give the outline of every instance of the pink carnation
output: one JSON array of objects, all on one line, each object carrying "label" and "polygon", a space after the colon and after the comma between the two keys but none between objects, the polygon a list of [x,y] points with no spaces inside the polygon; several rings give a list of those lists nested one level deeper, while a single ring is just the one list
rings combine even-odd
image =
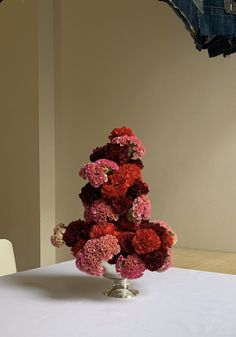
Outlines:
[{"label": "pink carnation", "polygon": [[118,218],[117,214],[114,214],[112,209],[110,205],[106,203],[103,199],[98,199],[93,202],[91,206],[87,205],[85,206],[84,217],[87,222],[103,223],[115,220],[114,221],[118,220]]},{"label": "pink carnation", "polygon": [[88,179],[88,180],[93,187],[98,187],[108,180],[108,178],[102,166],[100,166],[93,162],[89,163],[88,163],[82,166],[79,172],[79,175],[84,179]]},{"label": "pink carnation", "polygon": [[139,224],[144,220],[149,220],[151,215],[151,203],[147,195],[141,195],[134,200],[133,205],[129,212],[129,219],[134,222],[138,224]]},{"label": "pink carnation", "polygon": [[122,256],[119,257],[116,263],[116,268],[117,272],[119,272],[123,278],[134,279],[141,277],[142,277],[145,270],[145,266],[141,259],[138,257],[134,255],[128,255],[126,259]]},{"label": "pink carnation", "polygon": [[120,250],[120,246],[119,246],[117,238],[112,235],[108,234],[99,238],[88,240],[81,251],[80,250],[76,256],[76,264],[77,268],[84,272],[92,275],[101,276],[104,274],[105,270],[101,265],[103,261],[107,261],[113,258],[113,256],[119,254]]},{"label": "pink carnation", "polygon": [[97,188],[104,183],[108,181],[108,177],[107,174],[118,170],[119,166],[114,162],[110,160],[104,159],[100,159],[95,162],[90,162],[82,166],[79,172],[79,175],[84,179],[88,179],[88,180],[92,186]]},{"label": "pink carnation", "polygon": [[118,239],[114,236],[109,234],[106,235],[101,237],[89,240],[87,242],[85,245],[83,250],[85,254],[89,255],[93,255],[95,254],[97,259],[100,260],[106,260],[106,261],[110,260],[113,256],[113,255],[117,255],[120,251],[120,247],[118,243]]},{"label": "pink carnation", "polygon": [[133,135],[133,136],[124,135],[122,136],[116,137],[111,140],[112,143],[114,143],[118,144],[122,146],[127,145],[129,146],[129,150],[131,153],[131,159],[135,159],[134,160],[141,158],[145,153],[145,148],[143,144],[139,138]]},{"label": "pink carnation", "polygon": [[115,162],[111,160],[105,159],[98,159],[95,163],[100,166],[102,166],[105,171],[105,172],[116,171],[119,169],[119,165]]},{"label": "pink carnation", "polygon": [[76,265],[79,270],[83,272],[87,273],[91,275],[97,276],[101,276],[103,275],[105,271],[103,267],[101,265],[100,261],[98,261],[94,255],[87,255],[85,254],[81,251],[80,250],[76,256]]}]

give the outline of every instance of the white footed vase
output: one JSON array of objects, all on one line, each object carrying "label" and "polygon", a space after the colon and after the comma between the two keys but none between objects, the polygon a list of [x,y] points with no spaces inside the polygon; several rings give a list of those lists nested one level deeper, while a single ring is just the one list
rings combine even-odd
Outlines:
[{"label": "white footed vase", "polygon": [[115,266],[110,264],[106,262],[103,262],[102,264],[105,270],[105,272],[103,276],[105,278],[113,281],[113,285],[112,288],[104,292],[104,295],[111,297],[118,298],[127,299],[135,297],[139,294],[139,291],[132,288],[128,279],[125,279],[116,271]]}]

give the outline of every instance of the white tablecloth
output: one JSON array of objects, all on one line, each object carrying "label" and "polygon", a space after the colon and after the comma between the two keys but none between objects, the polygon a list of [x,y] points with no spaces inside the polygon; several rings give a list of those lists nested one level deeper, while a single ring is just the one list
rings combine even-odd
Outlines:
[{"label": "white tablecloth", "polygon": [[103,295],[102,291],[110,288],[111,282],[107,279],[90,277],[81,273],[75,268],[74,261],[63,263],[8,276],[0,277],[0,337],[102,337],[106,336],[113,337],[230,337],[236,337],[236,276],[230,275],[172,268],[163,273],[156,273],[146,272],[143,278],[132,282],[133,287],[140,291],[140,295],[133,299],[125,300],[108,298]]}]

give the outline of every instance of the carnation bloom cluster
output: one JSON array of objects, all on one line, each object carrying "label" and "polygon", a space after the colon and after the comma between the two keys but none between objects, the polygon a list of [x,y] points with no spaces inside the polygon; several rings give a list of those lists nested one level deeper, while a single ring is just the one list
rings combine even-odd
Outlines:
[{"label": "carnation bloom cluster", "polygon": [[124,127],[113,129],[108,138],[109,140],[105,145],[95,148],[90,156],[90,161],[84,164],[79,171],[79,175],[88,182],[83,186],[79,195],[84,207],[84,219],[75,220],[66,225],[62,224],[55,226],[50,242],[57,248],[64,244],[70,247],[72,253],[75,258],[77,269],[90,275],[101,276],[105,274],[104,262],[115,265],[116,271],[124,278],[133,279],[141,277],[146,270],[161,272],[169,268],[172,264],[172,257],[171,248],[176,242],[176,235],[168,224],[161,220],[151,221],[151,203],[148,196],[149,188],[142,178],[142,171],[143,167],[142,158],[145,152],[144,145],[133,132],[131,128]]}]

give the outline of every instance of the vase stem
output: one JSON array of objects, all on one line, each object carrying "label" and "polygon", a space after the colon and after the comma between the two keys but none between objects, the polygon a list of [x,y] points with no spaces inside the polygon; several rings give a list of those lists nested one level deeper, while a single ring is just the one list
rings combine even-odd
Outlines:
[{"label": "vase stem", "polygon": [[138,290],[132,289],[132,288],[129,281],[126,279],[118,278],[114,278],[113,281],[113,285],[111,289],[103,293],[108,297],[123,298],[132,298],[138,295]]}]

